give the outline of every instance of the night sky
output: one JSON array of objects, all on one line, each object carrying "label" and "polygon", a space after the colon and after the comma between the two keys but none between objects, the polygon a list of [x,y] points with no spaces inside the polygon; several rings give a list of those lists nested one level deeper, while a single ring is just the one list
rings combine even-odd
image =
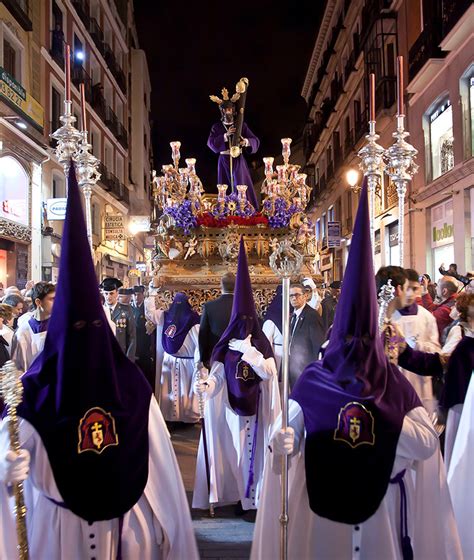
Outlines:
[{"label": "night sky", "polygon": [[208,191],[216,193],[217,171],[217,155],[207,148],[207,138],[212,124],[220,118],[219,107],[208,98],[210,94],[219,94],[224,85],[232,94],[240,77],[248,77],[250,82],[246,107],[246,122],[261,141],[260,149],[253,157],[259,162],[267,155],[278,155],[281,151],[280,138],[290,136],[295,140],[301,135],[306,115],[306,104],[300,94],[325,2],[321,0],[288,2],[280,9],[275,1],[261,0],[238,2],[217,2],[213,0],[183,2],[176,0],[170,2],[142,0],[135,0],[135,16],[140,46],[147,54],[152,87],[153,146],[156,170],[161,170],[161,165],[171,163],[170,140],[181,140],[182,166],[186,157],[197,157],[197,171]]}]

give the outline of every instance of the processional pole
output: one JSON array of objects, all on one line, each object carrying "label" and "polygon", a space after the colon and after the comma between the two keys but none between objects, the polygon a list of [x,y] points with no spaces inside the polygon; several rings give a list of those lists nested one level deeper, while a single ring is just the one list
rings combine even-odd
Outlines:
[{"label": "processional pole", "polygon": [[[283,332],[282,361],[282,383],[283,387],[282,408],[282,422],[281,429],[285,431],[288,427],[289,368],[290,327],[289,322],[289,299],[290,279],[299,272],[303,263],[303,256],[291,247],[291,240],[287,238],[278,244],[276,249],[269,257],[270,266],[276,275],[280,277],[282,282],[282,326]],[[289,520],[288,509],[288,456],[283,454],[281,469],[281,501],[280,524],[280,560],[288,560],[288,524]]]},{"label": "processional pole", "polygon": [[[18,454],[21,449],[20,445],[19,428],[17,413],[17,408],[22,401],[23,391],[23,385],[20,379],[21,373],[17,368],[14,362],[9,359],[0,371],[0,395],[3,399],[6,406],[10,446],[10,450]],[[29,554],[27,537],[26,516],[27,510],[24,501],[23,482],[16,482],[12,484],[15,503],[15,513],[17,538],[18,542],[17,547],[19,560],[28,560]]]}]

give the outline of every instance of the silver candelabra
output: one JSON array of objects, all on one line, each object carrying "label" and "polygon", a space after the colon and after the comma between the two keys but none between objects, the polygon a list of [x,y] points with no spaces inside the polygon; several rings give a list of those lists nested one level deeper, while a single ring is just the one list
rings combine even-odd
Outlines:
[{"label": "silver candelabra", "polygon": [[386,168],[386,172],[396,187],[398,197],[399,221],[398,232],[399,238],[399,266],[403,267],[404,263],[404,211],[405,199],[408,183],[418,171],[418,166],[415,162],[417,151],[414,147],[405,140],[409,135],[404,126],[405,115],[397,114],[397,130],[393,134],[395,141],[392,146],[385,151],[384,157]]},{"label": "silver candelabra", "polygon": [[374,255],[375,243],[374,218],[375,214],[375,194],[377,189],[381,184],[381,180],[384,169],[384,148],[376,143],[380,136],[376,133],[375,128],[376,123],[375,120],[369,120],[369,134],[366,135],[367,143],[359,150],[358,155],[361,158],[360,167],[367,179],[368,194],[369,202],[370,236],[371,240],[372,252]]},{"label": "silver candelabra", "polygon": [[83,193],[85,201],[85,210],[88,241],[93,254],[92,233],[92,217],[91,198],[93,188],[101,176],[98,168],[101,161],[91,153],[92,147],[88,140],[88,134],[86,130],[80,132],[74,125],[77,119],[71,112],[72,101],[68,100],[64,100],[64,114],[60,118],[62,126],[50,135],[57,141],[56,154],[58,161],[62,166],[67,179],[72,160],[75,164],[79,187],[80,187]]}]

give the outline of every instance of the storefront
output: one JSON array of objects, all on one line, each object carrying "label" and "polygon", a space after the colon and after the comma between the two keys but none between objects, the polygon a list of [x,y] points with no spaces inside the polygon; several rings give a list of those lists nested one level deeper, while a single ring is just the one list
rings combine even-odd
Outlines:
[{"label": "storefront", "polygon": [[29,225],[29,208],[30,204],[29,187],[30,182],[29,177],[22,164],[13,155],[6,155],[0,158],[0,280],[4,287],[15,285],[22,290],[28,280],[29,262],[29,245],[31,241],[31,229]]},{"label": "storefront", "polygon": [[386,233],[385,238],[388,239],[388,245],[386,248],[386,261],[389,265],[394,266],[399,266],[400,262],[399,235],[399,229],[398,220],[386,226]]},{"label": "storefront", "polygon": [[430,208],[430,213],[431,223],[430,232],[432,267],[431,273],[433,278],[439,276],[438,268],[443,264],[448,267],[450,263],[455,263],[454,252],[454,238],[453,215],[453,203],[452,198]]}]

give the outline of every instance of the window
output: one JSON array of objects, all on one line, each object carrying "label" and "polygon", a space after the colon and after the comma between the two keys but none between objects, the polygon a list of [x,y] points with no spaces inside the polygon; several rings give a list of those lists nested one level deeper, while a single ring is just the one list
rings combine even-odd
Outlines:
[{"label": "window", "polygon": [[100,236],[101,223],[100,208],[98,204],[92,202],[91,209],[92,232],[94,236],[95,235]]},{"label": "window", "polygon": [[53,174],[52,183],[52,198],[61,198],[65,196],[65,183],[64,178],[59,175]]},{"label": "window", "polygon": [[22,82],[22,60],[23,46],[17,37],[10,31],[6,25],[0,25],[0,42],[3,52],[3,58],[0,62],[0,66],[2,66],[7,73],[20,83]]},{"label": "window", "polygon": [[82,67],[85,59],[84,47],[81,41],[77,36],[78,35],[74,34],[74,41],[73,52],[74,50],[73,59],[73,65],[76,67]]},{"label": "window", "polygon": [[434,109],[429,116],[432,179],[435,179],[448,171],[454,167],[454,145],[452,115],[452,108],[449,100],[446,100]]},{"label": "window", "polygon": [[328,222],[331,222],[335,220],[335,211],[334,206],[331,206],[328,210]]},{"label": "window", "polygon": [[118,153],[116,155],[116,175],[120,181],[121,182],[125,181],[124,180],[124,160],[122,156]]},{"label": "window", "polygon": [[53,132],[60,128],[61,124],[59,119],[61,115],[62,110],[61,93],[52,85],[51,94],[51,132]]}]

